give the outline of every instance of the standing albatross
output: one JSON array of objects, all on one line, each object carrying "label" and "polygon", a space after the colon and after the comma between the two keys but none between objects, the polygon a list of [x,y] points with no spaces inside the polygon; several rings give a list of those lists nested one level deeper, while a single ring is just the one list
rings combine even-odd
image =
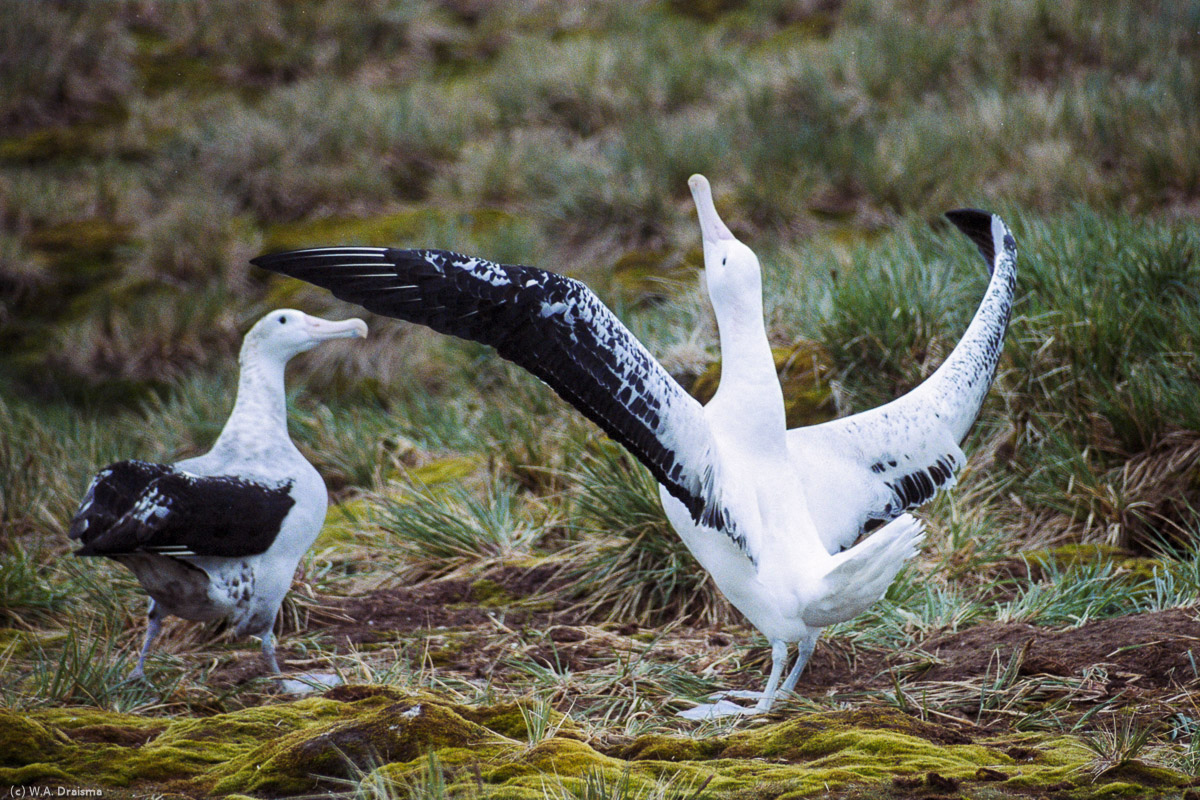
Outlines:
[{"label": "standing albatross", "polygon": [[150,597],[147,631],[132,678],[144,677],[145,661],[167,615],[201,621],[229,619],[237,636],[260,635],[263,656],[272,673],[280,673],[274,652],[273,625],[298,563],[322,529],[327,507],[326,487],[319,473],[301,454],[288,436],[284,373],[290,358],[335,338],[366,337],[367,325],[360,319],[332,322],[289,309],[271,311],[247,332],[240,353],[240,377],[234,409],[210,452],[168,465],[131,460],[114,463],[96,474],[69,527],[68,536],[83,543],[74,555],[110,557],[130,568]]},{"label": "standing albatross", "polygon": [[[812,651],[821,628],[854,617],[878,600],[923,537],[921,524],[905,513],[952,484],[966,458],[959,446],[978,413],[994,374],[1008,321],[1015,284],[1016,244],[1000,218],[978,210],[951,211],[946,216],[977,244],[993,275],[982,302],[960,343],[940,368],[912,392],[879,408],[811,427],[786,431],[784,403],[763,320],[761,270],[755,253],[735,238],[716,213],[707,179],[697,174],[689,180],[701,227],[708,289],[719,331],[723,367],[719,388],[707,406],[692,398],[582,282],[536,268],[503,265],[446,251],[361,247],[318,248],[259,256],[255,265],[319,285],[376,313],[424,324],[438,331],[480,342],[533,373],[635,455],[655,475],[667,517],[721,591],[772,643],[772,668],[766,688],[752,710],[725,700],[683,712],[693,718],[770,710],[782,676],[789,643],[798,642],[798,658],[782,688],[791,691]],[[857,545],[860,534],[883,525]]]}]

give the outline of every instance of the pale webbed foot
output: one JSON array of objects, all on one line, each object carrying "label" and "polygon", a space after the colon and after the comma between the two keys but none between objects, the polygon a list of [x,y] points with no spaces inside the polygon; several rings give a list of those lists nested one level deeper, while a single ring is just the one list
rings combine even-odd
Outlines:
[{"label": "pale webbed foot", "polygon": [[701,704],[689,709],[679,712],[677,716],[693,720],[709,720],[738,715],[753,715],[760,712],[753,708],[748,708],[726,700],[721,700],[712,704]]},{"label": "pale webbed foot", "polygon": [[344,684],[341,677],[333,673],[325,673],[303,673],[286,678],[281,676],[278,678],[280,691],[288,694],[301,695],[308,694]]},{"label": "pale webbed foot", "polygon": [[764,696],[764,692],[760,691],[746,690],[726,690],[713,693],[707,697],[711,700],[719,700],[728,698],[737,699],[759,700]]}]

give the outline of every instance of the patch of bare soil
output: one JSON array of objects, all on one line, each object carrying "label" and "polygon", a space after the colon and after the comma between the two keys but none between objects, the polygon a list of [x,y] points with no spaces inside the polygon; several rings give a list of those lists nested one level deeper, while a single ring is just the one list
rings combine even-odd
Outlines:
[{"label": "patch of bare soil", "polygon": [[[314,598],[328,612],[309,616],[308,629],[322,629],[336,649],[404,641],[420,643],[422,659],[441,671],[505,682],[528,678],[513,667],[513,657],[557,671],[578,674],[610,668],[615,660],[646,657],[661,663],[689,660],[689,669],[709,674],[719,686],[732,689],[761,689],[769,663],[768,648],[746,648],[755,633],[747,627],[644,629],[634,624],[598,623],[565,599],[564,579],[556,564],[525,568],[506,564],[471,576],[445,578],[344,599]],[[1200,686],[1195,659],[1200,659],[1200,608],[1171,610],[1096,621],[1073,629],[1055,630],[1019,623],[984,623],[959,632],[934,635],[914,649],[895,651],[856,646],[846,638],[821,638],[797,689],[813,697],[829,693],[892,692],[899,682],[910,697],[937,697],[942,721],[992,725],[966,709],[979,705],[978,686],[992,686],[1007,669],[1014,683],[1010,691],[1027,709],[1054,698],[1066,698],[1075,716],[1102,702],[1160,713],[1181,690]],[[214,670],[212,684],[233,686],[268,676],[255,647],[247,645],[241,657]],[[288,650],[286,635],[279,650],[286,670],[321,670],[322,659]]]},{"label": "patch of bare soil", "polygon": [[1195,658],[1200,658],[1200,609],[1172,609],[1090,622],[1076,629],[1055,631],[1019,623],[986,623],[958,633],[940,636],[924,643],[921,648],[942,662],[921,675],[922,679],[947,681],[964,679],[996,672],[997,660],[1003,669],[1017,653],[1020,659],[1019,674],[1079,675],[1089,668],[1101,667],[1107,671],[1110,682],[1153,688],[1181,687],[1198,680]]},{"label": "patch of bare soil", "polygon": [[[1153,612],[1095,621],[1074,629],[1054,630],[1021,623],[984,623],[959,632],[937,635],[921,643],[918,649],[933,657],[928,668],[913,675],[919,681],[970,681],[997,675],[1017,656],[1020,676],[1042,675],[1083,677],[1088,670],[1104,669],[1110,692],[1126,686],[1147,689],[1181,688],[1200,680],[1200,608]],[[850,647],[840,642],[821,639],[799,684],[800,689],[864,689],[891,686],[894,673],[913,674],[913,653],[891,653]]]},{"label": "patch of bare soil", "polygon": [[340,607],[344,620],[329,626],[328,631],[336,641],[356,644],[376,642],[416,630],[461,629],[490,625],[501,607],[506,625],[548,627],[556,622],[570,622],[574,619],[565,603],[553,602],[524,607],[519,601],[534,595],[551,597],[561,583],[557,564],[526,568],[505,565],[472,578],[452,577],[409,586],[382,590],[346,600]]}]

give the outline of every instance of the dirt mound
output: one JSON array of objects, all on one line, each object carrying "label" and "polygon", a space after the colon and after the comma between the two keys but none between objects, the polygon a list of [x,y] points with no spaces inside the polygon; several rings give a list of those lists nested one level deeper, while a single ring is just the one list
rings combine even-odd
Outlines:
[{"label": "dirt mound", "polygon": [[1017,677],[1043,675],[1083,680],[1106,698],[1129,689],[1131,699],[1200,683],[1200,608],[1145,613],[1091,622],[1074,629],[1054,630],[1021,623],[983,623],[961,632],[937,635],[921,643],[919,649],[929,660],[914,661],[912,650],[901,653],[852,646],[845,641],[821,639],[798,685],[799,692],[889,690],[901,679],[908,690],[919,692],[922,684],[989,681],[1004,673],[1016,660]]},{"label": "dirt mound", "polygon": [[1196,609],[1173,609],[1096,621],[1074,629],[1055,631],[1020,623],[985,623],[963,632],[941,636],[923,643],[922,648],[942,661],[920,676],[925,680],[959,680],[1004,670],[1015,654],[1020,658],[1019,673],[1026,674],[1077,675],[1090,668],[1104,667],[1112,681],[1156,688],[1184,685],[1198,679],[1196,658],[1200,658],[1200,612]]}]

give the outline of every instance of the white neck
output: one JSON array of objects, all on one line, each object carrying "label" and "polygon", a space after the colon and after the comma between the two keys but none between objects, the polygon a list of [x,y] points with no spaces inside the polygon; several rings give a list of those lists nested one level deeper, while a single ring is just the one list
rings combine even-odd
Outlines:
[{"label": "white neck", "polygon": [[265,355],[249,344],[243,347],[239,360],[241,368],[236,401],[232,413],[213,447],[213,451],[239,443],[243,446],[247,440],[288,439],[286,397],[284,377],[286,362],[278,358]]},{"label": "white neck", "polygon": [[747,293],[737,297],[713,298],[721,346],[721,374],[718,389],[709,405],[710,409],[721,416],[722,427],[752,446],[785,446],[786,419],[783,396],[776,371],[763,319],[761,295]]}]

